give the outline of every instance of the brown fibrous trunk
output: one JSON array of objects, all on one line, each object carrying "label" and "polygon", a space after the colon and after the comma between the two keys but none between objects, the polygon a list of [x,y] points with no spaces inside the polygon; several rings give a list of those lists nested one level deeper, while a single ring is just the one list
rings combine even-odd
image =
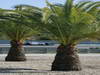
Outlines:
[{"label": "brown fibrous trunk", "polygon": [[53,61],[51,70],[54,71],[77,71],[81,70],[81,66],[80,62],[79,57],[77,54],[77,48],[76,50],[75,45],[71,44],[67,44],[69,45],[60,45],[57,49],[57,53],[55,57],[55,60]]},{"label": "brown fibrous trunk", "polygon": [[23,45],[22,42],[18,41],[16,41],[12,40],[11,43],[11,47],[6,58],[5,57],[5,61],[25,61],[26,59],[24,49],[22,46]]}]

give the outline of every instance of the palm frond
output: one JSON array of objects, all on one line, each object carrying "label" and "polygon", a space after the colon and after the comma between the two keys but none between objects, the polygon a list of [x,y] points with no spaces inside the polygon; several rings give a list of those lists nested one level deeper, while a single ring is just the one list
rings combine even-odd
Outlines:
[{"label": "palm frond", "polygon": [[72,11],[71,10],[72,6],[73,8],[73,0],[67,0],[64,6],[64,11],[66,12],[65,15],[67,17],[69,17]]},{"label": "palm frond", "polygon": [[[86,35],[91,35],[100,31],[100,30],[98,30],[100,27],[99,25],[96,25],[96,16],[92,14],[90,14],[90,12],[85,11],[81,11],[83,10],[79,8],[84,8],[85,4],[87,6],[89,4],[91,4],[91,2],[87,2],[76,5],[78,6],[74,5],[73,4],[73,0],[67,0],[66,4],[64,6],[54,5],[48,2],[47,3],[49,7],[44,8],[43,16],[43,20],[46,21],[46,25],[45,23],[44,26],[45,30],[49,32],[51,35],[52,33],[53,39],[59,40],[58,41],[61,43],[66,44],[71,43],[75,43],[77,41],[92,37],[94,36],[90,36],[90,37]],[[93,7],[91,6],[95,4],[95,3],[90,6]],[[99,12],[97,11],[95,10],[95,12]],[[66,8],[66,12],[65,10]],[[66,17],[65,15],[66,13]]]},{"label": "palm frond", "polygon": [[20,13],[20,10],[17,10],[13,11],[15,10],[10,11],[12,10],[8,11],[10,10],[6,11],[8,10],[0,12],[1,14],[0,13],[0,18],[1,20],[0,21],[3,26],[0,26],[3,28],[1,28],[3,33],[7,35],[11,40],[24,40],[28,37],[33,36],[31,35],[38,33],[36,31],[37,27],[34,27],[34,31],[33,28],[29,27],[28,28],[28,24],[32,24],[31,23],[28,17],[22,13],[22,10]]}]

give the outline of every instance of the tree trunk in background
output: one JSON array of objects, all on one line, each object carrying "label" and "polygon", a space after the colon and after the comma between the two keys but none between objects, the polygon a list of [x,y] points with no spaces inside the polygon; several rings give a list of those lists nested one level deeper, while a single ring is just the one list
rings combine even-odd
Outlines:
[{"label": "tree trunk in background", "polygon": [[81,70],[81,66],[79,58],[77,54],[77,50],[73,47],[75,46],[71,44],[67,45],[66,46],[64,45],[60,45],[57,49],[57,53],[55,57],[55,60],[53,61],[51,70],[54,71],[77,71]]},{"label": "tree trunk in background", "polygon": [[5,61],[25,61],[26,59],[24,49],[22,46],[23,44],[21,42],[17,41],[11,41],[11,47],[7,56],[5,59]]}]

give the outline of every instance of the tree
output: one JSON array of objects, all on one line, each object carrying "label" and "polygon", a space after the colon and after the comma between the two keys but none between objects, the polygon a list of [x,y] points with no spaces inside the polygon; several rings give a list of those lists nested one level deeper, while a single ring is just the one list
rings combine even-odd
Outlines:
[{"label": "tree", "polygon": [[20,12],[22,11],[18,9],[14,10],[0,10],[0,24],[1,28],[0,26],[2,32],[11,40],[10,44],[11,42],[11,47],[9,51],[8,55],[5,60],[8,61],[25,61],[26,59],[24,51],[24,50],[23,46],[22,48],[24,40],[31,36],[32,36],[37,33],[38,33],[37,29],[38,29],[35,25],[34,30],[32,30],[34,29],[29,27],[26,25],[31,24],[30,20],[24,15]]},{"label": "tree", "polygon": [[99,36],[98,35],[100,31],[100,26],[99,26],[97,21],[96,20],[96,16],[95,16],[98,11],[97,12],[97,7],[99,7],[100,6],[100,2],[85,2],[79,3],[75,5],[74,3],[73,5],[73,0],[67,0],[65,4],[66,5],[55,5],[51,4],[47,1],[46,0],[48,7],[43,8],[43,22],[45,22],[46,23],[41,26],[45,28],[43,29],[51,34],[48,35],[51,35],[51,38],[56,40],[59,41],[60,45],[57,49],[57,53],[55,57],[55,60],[53,61],[51,70],[56,71],[64,71],[75,70],[77,71],[82,69],[81,66],[79,58],[77,54],[77,49],[75,47],[79,42],[88,39],[94,39]]}]

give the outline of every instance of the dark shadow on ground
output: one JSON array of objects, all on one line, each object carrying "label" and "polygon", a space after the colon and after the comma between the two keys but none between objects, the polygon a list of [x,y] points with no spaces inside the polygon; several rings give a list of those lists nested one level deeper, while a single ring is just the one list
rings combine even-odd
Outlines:
[{"label": "dark shadow on ground", "polygon": [[100,69],[100,65],[83,65],[85,66],[82,68],[86,69],[84,68],[92,69],[96,69],[94,70],[99,69]]},{"label": "dark shadow on ground", "polygon": [[94,69],[100,69],[100,66],[87,66],[87,68]]},{"label": "dark shadow on ground", "polygon": [[40,70],[36,69],[24,68],[0,68],[0,73],[47,73],[49,71],[51,70]]}]

